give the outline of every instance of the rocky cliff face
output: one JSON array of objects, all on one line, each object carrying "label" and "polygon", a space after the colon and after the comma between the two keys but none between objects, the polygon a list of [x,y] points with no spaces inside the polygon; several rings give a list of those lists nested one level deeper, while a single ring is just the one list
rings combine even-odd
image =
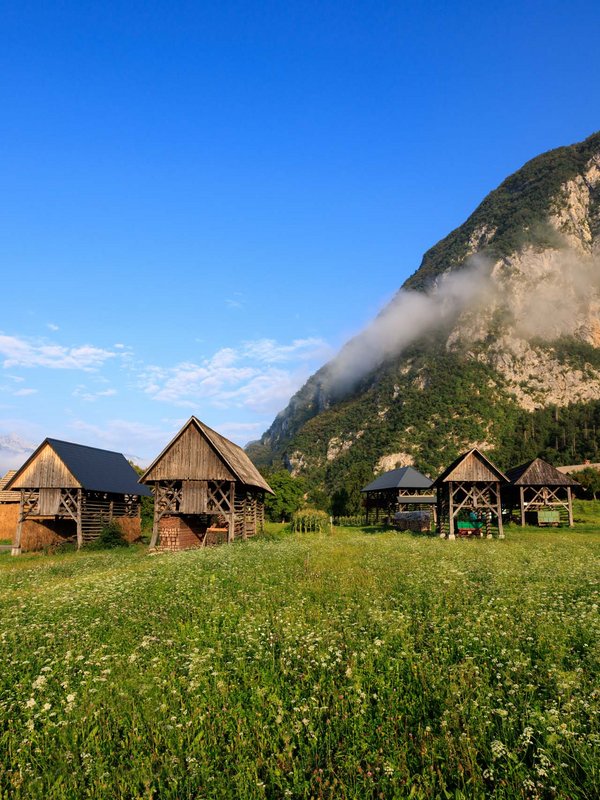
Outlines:
[{"label": "rocky cliff face", "polygon": [[347,345],[337,357],[315,374],[290,402],[261,439],[261,455],[283,460],[294,473],[306,473],[331,485],[335,464],[342,475],[357,462],[374,470],[414,463],[433,472],[459,450],[477,444],[507,458],[519,451],[508,441],[529,424],[528,417],[548,407],[567,408],[600,400],[600,133],[582,143],[547,153],[528,163],[487,197],[466,223],[429,251],[418,269],[369,329]]}]

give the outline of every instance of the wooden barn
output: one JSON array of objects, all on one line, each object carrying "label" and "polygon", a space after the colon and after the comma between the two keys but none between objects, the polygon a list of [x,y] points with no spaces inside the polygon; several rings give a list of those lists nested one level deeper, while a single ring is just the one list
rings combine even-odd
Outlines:
[{"label": "wooden barn", "polygon": [[140,536],[140,495],[150,495],[149,490],[139,485],[136,472],[122,454],[59,440],[47,438],[9,480],[6,489],[19,491],[19,511],[12,551],[16,556],[24,549],[35,549],[73,538],[79,548],[85,543],[98,537],[104,524],[113,520],[118,521],[128,539],[132,540]]},{"label": "wooden barn", "polygon": [[375,522],[379,522],[380,512],[385,517],[390,518],[397,512],[405,512],[411,509],[432,509],[435,514],[435,495],[432,490],[433,481],[410,466],[406,466],[383,473],[361,490],[364,496],[367,525],[374,510]]},{"label": "wooden barn", "polygon": [[521,527],[528,522],[542,526],[549,525],[567,524],[573,528],[572,487],[580,485],[575,480],[539,457],[509,470],[506,474],[511,483],[511,508],[518,508]]},{"label": "wooden barn", "polygon": [[508,478],[486,457],[478,449],[474,448],[458,457],[434,482],[433,487],[437,489],[438,532],[442,538],[455,539],[457,535],[474,535],[492,537],[492,520],[495,518],[499,538],[504,538],[502,515],[501,490],[509,484]]},{"label": "wooden barn", "polygon": [[204,424],[193,416],[149,467],[139,481],[153,488],[155,503],[153,532],[150,547],[165,550],[178,550],[232,541],[237,538],[245,539],[262,530],[264,522],[264,497],[267,492],[273,494],[272,490],[242,449]]}]

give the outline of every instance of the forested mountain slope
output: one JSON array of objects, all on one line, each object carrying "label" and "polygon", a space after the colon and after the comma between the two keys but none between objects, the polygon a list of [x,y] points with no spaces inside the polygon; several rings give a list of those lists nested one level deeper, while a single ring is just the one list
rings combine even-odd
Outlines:
[{"label": "forested mountain slope", "polygon": [[467,221],[426,253],[420,266],[371,325],[306,382],[260,440],[248,446],[249,453],[259,464],[281,463],[331,492],[353,479],[359,482],[380,470],[411,464],[433,475],[465,448],[479,445],[506,467],[540,452],[555,463],[569,463],[587,457],[599,460],[596,430],[600,428],[600,132],[581,143],[548,152],[532,160],[488,195]]}]

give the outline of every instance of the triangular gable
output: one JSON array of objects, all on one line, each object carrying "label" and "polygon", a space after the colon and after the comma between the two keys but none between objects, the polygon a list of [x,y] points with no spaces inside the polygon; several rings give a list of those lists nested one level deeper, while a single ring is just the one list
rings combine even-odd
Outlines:
[{"label": "triangular gable", "polygon": [[140,483],[169,480],[233,480],[237,477],[232,472],[201,429],[190,421],[167,446],[140,479]]},{"label": "triangular gable", "polygon": [[561,472],[549,463],[538,457],[526,463],[507,471],[507,476],[513,485],[518,486],[574,486],[578,485],[576,480]]},{"label": "triangular gable", "polygon": [[140,479],[141,484],[165,480],[236,480],[246,485],[258,487],[272,493],[271,489],[242,449],[204,424],[195,417],[191,417],[179,432],[152,463]]},{"label": "triangular gable", "polygon": [[458,457],[434,482],[434,487],[451,481],[482,482],[494,482],[499,481],[505,483],[509,482],[507,477],[484,455],[478,449],[474,448]]},{"label": "triangular gable", "polygon": [[81,488],[81,484],[69,469],[62,459],[52,446],[47,438],[34,452],[8,482],[6,489],[37,488]]}]

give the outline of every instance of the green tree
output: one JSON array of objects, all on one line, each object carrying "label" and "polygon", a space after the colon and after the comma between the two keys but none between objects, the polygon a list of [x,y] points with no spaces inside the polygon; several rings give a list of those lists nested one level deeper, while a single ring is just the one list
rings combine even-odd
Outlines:
[{"label": "green tree", "polygon": [[293,513],[303,505],[305,491],[304,482],[300,479],[292,477],[286,470],[279,470],[264,476],[276,495],[267,494],[265,500],[265,510],[268,520],[278,522],[289,521]]},{"label": "green tree", "polygon": [[576,474],[576,479],[584,489],[587,496],[595,500],[598,498],[598,494],[600,494],[600,471],[591,467],[587,467]]}]

